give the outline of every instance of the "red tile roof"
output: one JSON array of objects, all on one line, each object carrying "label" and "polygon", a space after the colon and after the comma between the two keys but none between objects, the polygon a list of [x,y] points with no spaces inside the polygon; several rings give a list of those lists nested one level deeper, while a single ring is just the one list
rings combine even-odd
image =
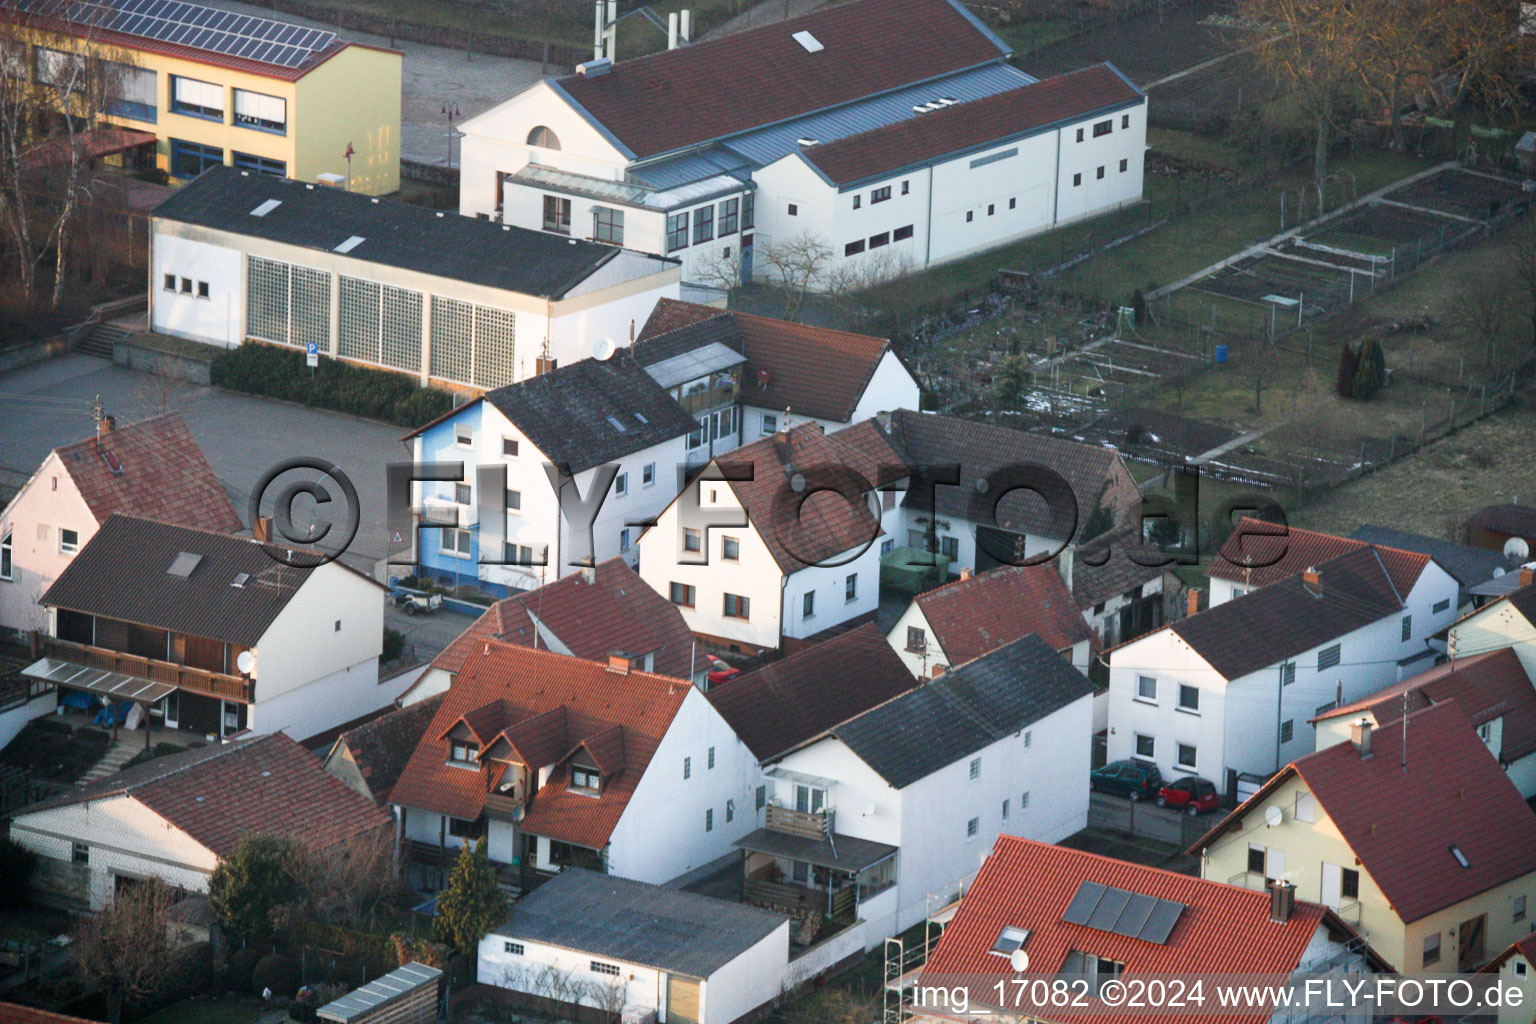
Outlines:
[{"label": "red tile roof", "polygon": [[[1345,935],[1348,929],[1321,906],[1298,900],[1287,923],[1272,922],[1268,894],[1003,834],[982,867],[924,969],[920,983],[939,985],[947,978],[966,979],[973,1004],[995,1001],[994,979],[1016,978],[1007,958],[989,952],[1004,927],[1028,928],[1029,966],[1023,977],[1055,979],[1071,951],[1095,954],[1125,964],[1122,978],[1221,974],[1290,976],[1321,924]],[[1160,944],[1063,921],[1063,916],[1082,882],[1093,882],[1185,905],[1165,943]],[[1117,1013],[1096,1003],[1078,1014],[1052,1013],[1052,1020],[1090,1020],[1096,1024],[1142,1024],[1147,1018],[1132,1012]],[[1184,1017],[1201,1022],[1265,1019],[1269,1015],[1209,1013]]]},{"label": "red tile roof", "polygon": [[321,847],[389,827],[390,819],[384,811],[325,771],[320,759],[285,734],[277,733],[227,745],[215,745],[160,757],[61,796],[25,808],[23,815],[55,807],[125,795],[138,801],[220,857],[228,855],[244,836],[254,833],[279,834]]},{"label": "red tile roof", "polygon": [[[1392,548],[1291,526],[1282,526],[1245,516],[1234,529],[1219,553],[1205,568],[1208,576],[1256,588],[1267,586],[1348,553],[1374,547],[1399,594],[1406,598],[1424,569],[1432,560],[1429,555]],[[1244,562],[1250,561],[1261,564],[1246,568]]]},{"label": "red tile roof", "polygon": [[950,668],[957,667],[1029,634],[1037,634],[1056,651],[1065,652],[1078,643],[1092,639],[1092,634],[1054,562],[1036,565],[1000,567],[921,593],[913,600],[926,619],[934,640],[941,647]]},{"label": "red tile roof", "polygon": [[183,526],[229,533],[240,531],[244,526],[223,488],[178,413],[172,412],[136,423],[120,426],[108,433],[60,447],[55,452],[99,524],[115,512],[133,514]]},{"label": "red tile roof", "polygon": [[740,399],[744,404],[845,423],[850,421],[873,375],[891,346],[885,339],[662,298],[636,343],[641,348],[648,342],[675,344],[677,337],[660,340],[674,332],[694,330],[699,324],[717,320],[733,326],[737,349],[747,357]]},{"label": "red tile roof", "polygon": [[496,602],[434,660],[433,667],[455,674],[467,656],[489,639],[525,646],[548,646],[547,637],[536,640],[535,617],[575,656],[605,663],[609,654],[621,651],[636,655],[655,654],[652,669],[659,674],[690,678],[694,668],[693,638],[676,606],[646,585],[622,559],[613,558],[596,565],[591,583],[579,572],[537,589]]},{"label": "red tile roof", "polygon": [[[1007,50],[958,4],[940,0],[855,0],[774,24],[615,64],[611,72],[597,77],[567,76],[554,83],[640,159],[677,150],[1000,59]],[[812,54],[792,37],[796,32],[810,32],[823,48]]]},{"label": "red tile roof", "polygon": [[917,681],[874,624],[868,623],[710,689],[707,697],[758,759],[767,761],[916,686]]},{"label": "red tile roof", "polygon": [[[867,502],[851,503],[841,494],[823,489],[845,480],[856,483],[845,471],[855,473],[871,490],[904,478],[908,474],[903,460],[872,421],[867,420],[828,435],[815,423],[805,423],[780,436],[767,437],[716,458],[721,467],[751,467],[752,480],[730,483],[754,528],[786,575],[876,541],[883,531]],[[797,473],[805,474],[810,495],[798,508],[798,521],[795,515],[798,498],[789,481]]]},{"label": "red tile roof", "polygon": [[1482,967],[1479,973],[1488,973],[1497,971],[1513,956],[1517,954],[1521,956],[1530,964],[1536,964],[1536,930],[1518,939],[1497,956]]},{"label": "red tile roof", "polygon": [[956,105],[802,150],[800,155],[834,184],[850,184],[990,145],[1065,122],[1081,120],[1093,114],[1141,102],[1142,92],[1107,64],[1100,64],[980,99]]},{"label": "red tile roof", "polygon": [[1448,662],[1312,719],[1316,722],[1370,713],[1379,727],[1401,720],[1405,694],[1409,713],[1455,699],[1475,727],[1503,716],[1500,758],[1507,763],[1536,751],[1536,687],[1512,647]]},{"label": "red tile roof", "polygon": [[[507,643],[484,641],[463,662],[439,710],[391,794],[391,803],[472,821],[481,815],[487,790],[505,768],[497,759],[529,758],[531,768],[555,767],[545,785],[532,797],[520,830],[592,849],[604,848],[679,708],[692,688],[688,681],[636,671],[621,675],[596,662]],[[448,765],[447,733],[461,718],[495,702],[499,706],[508,742],[520,755],[488,746],[481,754],[491,774]],[[568,792],[565,760],[582,741],[592,740],[594,757],[612,760],[619,749],[611,732],[622,727],[622,772],[605,780],[600,797]]]},{"label": "red tile roof", "polygon": [[[1300,777],[1403,922],[1410,923],[1536,870],[1536,816],[1475,732],[1456,700],[1410,713],[1406,726],[1374,730],[1371,756],[1363,760],[1352,743],[1341,743],[1294,761],[1195,845],[1191,853],[1209,846],[1227,831],[1241,827],[1246,814],[1294,775]],[[1471,866],[1461,869],[1449,850],[1458,847]]]}]

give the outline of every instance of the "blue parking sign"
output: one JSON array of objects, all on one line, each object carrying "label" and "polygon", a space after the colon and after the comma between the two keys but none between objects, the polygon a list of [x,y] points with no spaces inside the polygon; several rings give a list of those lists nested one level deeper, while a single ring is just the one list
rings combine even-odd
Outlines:
[{"label": "blue parking sign", "polygon": [[318,343],[314,341],[307,342],[306,353],[306,362],[308,367],[317,367],[319,351]]}]

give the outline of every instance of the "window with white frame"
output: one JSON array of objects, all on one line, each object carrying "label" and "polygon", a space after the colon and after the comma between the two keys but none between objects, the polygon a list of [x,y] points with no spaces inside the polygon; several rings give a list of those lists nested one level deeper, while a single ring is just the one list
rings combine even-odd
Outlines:
[{"label": "window with white frame", "polygon": [[520,956],[524,955],[525,949],[524,944],[511,941],[503,941],[503,950],[505,954]]},{"label": "window with white frame", "polygon": [[845,603],[850,603],[856,600],[858,595],[858,578],[856,573],[850,574],[845,578]]},{"label": "window with white frame", "polygon": [[620,973],[620,969],[617,965],[599,961],[590,961],[590,968],[591,972],[610,976],[618,976]]},{"label": "window with white frame", "polygon": [[977,837],[979,833],[979,818],[973,817],[968,820],[966,827],[966,836],[967,840],[973,839]]},{"label": "window with white frame", "polygon": [[623,210],[601,207],[593,207],[594,224],[593,231],[594,240],[622,246],[624,238],[624,214]]},{"label": "window with white frame", "polygon": [[1198,712],[1200,704],[1200,692],[1198,688],[1187,684],[1179,684],[1178,706],[1180,710],[1188,712]]},{"label": "window with white frame", "polygon": [[1137,697],[1142,700],[1155,701],[1157,694],[1157,682],[1155,678],[1146,676],[1138,676],[1137,683]]},{"label": "window with white frame", "polygon": [[627,472],[622,472],[615,476],[613,487],[613,491],[615,495],[625,495],[628,491],[628,483]]},{"label": "window with white frame", "polygon": [[654,485],[656,478],[656,464],[653,462],[645,465],[642,469],[642,487],[648,487]]},{"label": "window with white frame", "polygon": [[282,134],[286,133],[286,99],[237,88],[233,90],[234,109],[233,120],[236,125]]},{"label": "window with white frame", "polygon": [[171,76],[171,110],[176,113],[202,118],[222,121],[224,108],[224,88],[219,85],[181,76]]},{"label": "window with white frame", "polygon": [[761,433],[765,436],[776,433],[778,426],[778,420],[777,415],[765,413],[761,415]]},{"label": "window with white frame", "polygon": [[802,619],[808,619],[814,616],[815,612],[815,591],[808,591],[802,597]]},{"label": "window with white frame", "polygon": [[1022,792],[1019,804],[1021,813],[1028,809],[1030,801],[1030,792],[1027,791]]},{"label": "window with white frame", "polygon": [[0,580],[13,581],[13,531],[8,528],[0,538]]},{"label": "window with white frame", "polygon": [[970,781],[975,781],[979,780],[981,771],[981,758],[974,758],[970,760],[968,768],[968,777]]},{"label": "window with white frame", "polygon": [[465,558],[471,557],[472,551],[472,538],[469,529],[439,529],[440,539],[440,549],[442,553]]},{"label": "window with white frame", "polygon": [[1135,734],[1135,750],[1136,756],[1147,759],[1155,757],[1155,737],[1144,734]]},{"label": "window with white frame", "polygon": [[59,532],[59,549],[61,553],[70,554],[77,552],[80,544],[78,531],[73,529],[61,528]]},{"label": "window with white frame", "polygon": [[1178,755],[1176,767],[1194,770],[1197,766],[1197,750],[1195,746],[1190,744],[1180,743],[1177,745]]}]

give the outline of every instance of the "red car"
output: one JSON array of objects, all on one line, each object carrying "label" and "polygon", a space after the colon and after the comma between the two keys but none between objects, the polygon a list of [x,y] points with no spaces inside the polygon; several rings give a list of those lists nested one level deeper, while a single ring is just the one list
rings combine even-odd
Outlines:
[{"label": "red car", "polygon": [[1220,803],[1220,797],[1215,786],[1211,781],[1198,777],[1184,777],[1167,784],[1159,792],[1155,803],[1160,807],[1182,807],[1189,815],[1194,816],[1207,811],[1218,810]]},{"label": "red car", "polygon": [[740,669],[731,666],[719,659],[714,659],[707,677],[707,684],[711,687],[738,677],[742,674]]}]

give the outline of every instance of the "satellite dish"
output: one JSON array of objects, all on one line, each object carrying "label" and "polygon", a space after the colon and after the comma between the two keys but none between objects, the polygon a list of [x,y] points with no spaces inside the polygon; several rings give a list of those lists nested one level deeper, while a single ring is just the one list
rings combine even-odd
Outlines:
[{"label": "satellite dish", "polygon": [[255,659],[253,653],[248,650],[240,652],[236,660],[236,664],[239,671],[243,674],[250,674],[255,669]]},{"label": "satellite dish", "polygon": [[1498,579],[1502,577],[1506,574],[1506,570],[1501,567],[1495,567],[1492,573],[1492,579]]},{"label": "satellite dish", "polygon": [[1519,537],[1510,537],[1503,546],[1503,553],[1509,560],[1522,561],[1530,558],[1530,547],[1527,541]]},{"label": "satellite dish", "polygon": [[1272,828],[1280,825],[1283,820],[1283,814],[1279,807],[1271,805],[1265,812],[1265,819],[1267,826]]},{"label": "satellite dish", "polygon": [[1024,949],[1020,948],[1014,950],[1009,956],[1010,965],[1013,971],[1020,973],[1024,972],[1028,969],[1029,961],[1029,957],[1027,953]]},{"label": "satellite dish", "polygon": [[595,340],[592,345],[592,357],[599,361],[606,361],[614,355],[617,349],[616,343],[611,338],[604,336]]}]

